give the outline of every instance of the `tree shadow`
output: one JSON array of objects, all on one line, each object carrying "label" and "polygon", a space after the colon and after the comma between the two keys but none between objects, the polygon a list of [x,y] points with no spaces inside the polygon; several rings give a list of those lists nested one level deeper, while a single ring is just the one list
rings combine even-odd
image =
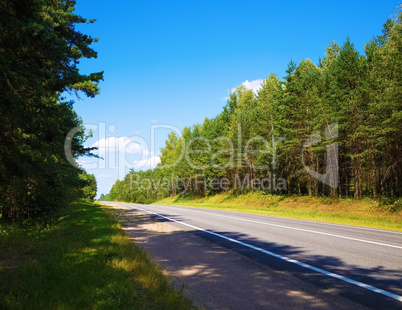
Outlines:
[{"label": "tree shadow", "polygon": [[[211,233],[193,229],[186,231],[173,227],[171,220],[153,215],[143,215],[142,222],[129,223],[125,224],[125,230],[136,242],[150,252],[155,260],[168,270],[177,285],[186,284],[189,291],[196,296],[199,304],[208,308],[248,309],[275,308],[355,308],[361,306],[383,309],[401,308],[401,303],[388,297],[308,269],[215,235],[221,235],[289,258],[303,256],[303,262],[311,265],[391,292],[402,296],[401,280],[402,276],[401,270],[394,270],[379,266],[364,269],[357,264],[349,264],[336,257],[309,254],[303,248],[272,242],[267,242],[241,232],[219,231],[215,230]],[[178,221],[186,221],[183,216],[169,214],[168,217]],[[140,214],[133,210],[125,212],[129,217]]]}]

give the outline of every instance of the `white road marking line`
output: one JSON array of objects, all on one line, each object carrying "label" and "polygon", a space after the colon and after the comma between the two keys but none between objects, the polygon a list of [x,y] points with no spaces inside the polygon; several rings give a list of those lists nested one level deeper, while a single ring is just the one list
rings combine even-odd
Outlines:
[{"label": "white road marking line", "polygon": [[253,223],[266,225],[283,228],[301,231],[318,234],[350,240],[356,241],[373,244],[377,245],[390,247],[400,249],[402,249],[402,246],[398,246],[389,244],[366,240],[357,238],[350,237],[334,234],[327,233],[318,231],[299,228],[292,227],[283,225],[269,223],[258,221],[246,219],[235,217],[223,215],[212,213],[206,211],[196,210],[197,211],[203,214],[210,214],[210,215],[233,219],[243,221],[251,222]]},{"label": "white road marking line", "polygon": [[355,280],[330,272],[296,260],[263,249],[240,241],[202,228],[189,224],[173,219],[157,213],[140,208],[136,206],[132,206],[132,208],[135,208],[151,214],[153,214],[166,219],[170,221],[178,223],[189,227],[224,239],[244,246],[263,253],[300,266],[317,272],[346,282],[366,289],[386,296],[402,302],[402,296],[389,292]]},{"label": "white road marking line", "polygon": [[[389,230],[379,229],[364,227],[355,226],[351,225],[347,225],[332,223],[323,222],[311,220],[307,220],[292,218],[288,218],[275,215],[264,215],[265,216],[276,218],[283,220],[293,220],[303,222],[310,222],[316,224],[328,226],[345,227],[349,229],[360,230],[365,230],[383,233],[391,234],[395,234],[402,235],[402,232]],[[153,205],[156,206],[169,207],[184,208],[188,208],[198,212],[202,212],[207,213],[209,212],[202,210],[210,210],[210,208],[203,208],[186,206],[164,205]],[[258,214],[246,212],[229,211],[225,210],[215,209],[216,211],[227,212],[233,212],[240,213],[248,215],[262,215],[264,214]],[[215,215],[217,214],[212,213]]]},{"label": "white road marking line", "polygon": [[377,242],[371,241],[355,238],[344,236],[333,234],[322,232],[311,230],[306,229],[298,228],[282,225],[263,222],[258,221],[239,218],[235,217],[216,214],[208,212],[203,212],[203,214],[210,214],[216,216],[233,219],[250,222],[260,224],[290,229],[307,232],[319,234],[324,235],[341,238],[351,240],[363,242],[373,244],[401,249],[402,249],[402,246],[399,246],[393,245]]}]

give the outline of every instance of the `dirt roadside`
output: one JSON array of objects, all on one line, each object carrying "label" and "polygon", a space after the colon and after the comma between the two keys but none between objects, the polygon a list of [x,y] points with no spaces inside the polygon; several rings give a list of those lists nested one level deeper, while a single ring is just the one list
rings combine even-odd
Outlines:
[{"label": "dirt roadside", "polygon": [[122,224],[124,229],[134,242],[148,252],[152,260],[161,266],[167,276],[171,278],[176,289],[184,287],[183,291],[185,295],[193,300],[195,305],[203,309],[363,309],[367,309],[347,299],[337,295],[335,289],[319,290],[314,286],[290,275],[285,272],[273,270],[268,267],[256,263],[236,252],[208,241],[191,233],[179,229],[167,222],[154,221],[149,215],[127,208],[117,206],[110,206],[117,211],[115,216]]}]

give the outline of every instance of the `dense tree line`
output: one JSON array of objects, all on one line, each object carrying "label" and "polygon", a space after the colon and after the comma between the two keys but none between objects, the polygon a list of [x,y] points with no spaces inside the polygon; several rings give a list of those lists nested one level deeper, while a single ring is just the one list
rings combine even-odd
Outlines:
[{"label": "dense tree line", "polygon": [[366,44],[365,55],[361,55],[348,38],[344,44],[331,43],[326,49],[325,55],[317,65],[306,59],[297,64],[291,61],[286,71],[287,75],[282,81],[274,74],[270,74],[263,82],[257,94],[241,85],[232,93],[221,113],[212,119],[205,119],[203,123],[184,128],[180,137],[172,131],[161,153],[161,162],[153,171],[139,172],[131,171],[123,180],[115,183],[107,199],[143,202],[181,193],[191,195],[207,195],[230,190],[241,192],[252,190],[262,190],[300,195],[360,198],[364,196],[377,198],[381,196],[401,197],[402,153],[402,27],[400,14],[396,19],[386,21],[382,34]]},{"label": "dense tree line", "polygon": [[[96,57],[96,52],[89,46],[96,40],[76,30],[76,24],[91,22],[74,13],[75,0],[0,0],[0,178],[0,212],[2,220],[21,220],[43,216],[60,207],[79,194],[94,198],[93,190],[96,185],[94,177],[71,165],[65,155],[65,141],[69,131],[82,125],[82,120],[73,109],[73,102],[64,100],[61,96],[65,91],[72,93],[81,91],[91,98],[98,93],[98,83],[102,78],[102,72],[85,75],[80,73],[77,67],[80,59]],[[83,129],[78,129],[76,135],[70,139],[72,159],[91,152],[82,145],[86,138]],[[83,189],[88,185],[93,191]]]}]

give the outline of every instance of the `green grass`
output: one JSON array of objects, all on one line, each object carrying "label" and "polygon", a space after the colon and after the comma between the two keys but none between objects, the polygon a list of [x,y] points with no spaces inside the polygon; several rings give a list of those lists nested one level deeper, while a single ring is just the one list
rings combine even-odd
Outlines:
[{"label": "green grass", "polygon": [[161,204],[225,210],[258,214],[302,219],[333,223],[400,231],[402,231],[402,210],[393,212],[386,206],[382,207],[378,207],[378,202],[367,199],[358,200],[348,199],[320,198],[301,196],[272,195],[261,192],[251,192],[247,194],[235,195],[230,193],[226,193],[200,198],[178,196],[166,198],[153,204]]},{"label": "green grass", "polygon": [[12,225],[0,224],[0,309],[192,309],[192,302],[184,297],[181,292],[174,291],[170,283],[157,266],[148,259],[147,254],[134,244],[122,230],[118,222],[113,219],[109,211],[96,204],[78,202],[61,212],[50,227],[31,227],[20,228]]}]

